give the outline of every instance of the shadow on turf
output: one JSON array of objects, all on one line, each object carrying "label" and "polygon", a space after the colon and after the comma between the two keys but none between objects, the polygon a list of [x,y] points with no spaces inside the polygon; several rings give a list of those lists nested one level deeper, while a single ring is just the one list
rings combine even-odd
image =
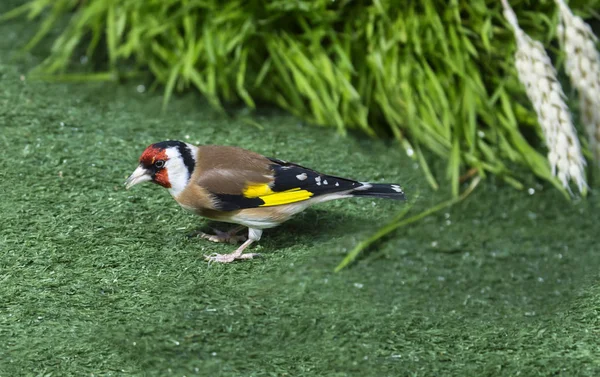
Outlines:
[{"label": "shadow on turf", "polygon": [[[296,216],[278,227],[270,229],[266,229],[261,240],[268,239],[276,243],[277,248],[287,248],[300,243],[312,244],[315,239],[327,239],[341,237],[348,234],[354,234],[361,229],[355,224],[362,224],[361,218],[355,215],[336,213],[335,211],[318,209],[308,209],[308,210]],[[196,230],[208,233],[214,233],[213,229],[217,229],[221,231],[227,231],[237,226],[237,225],[213,221],[209,221]],[[185,234],[191,238],[197,238],[189,231]],[[238,234],[248,234],[245,229]]]}]

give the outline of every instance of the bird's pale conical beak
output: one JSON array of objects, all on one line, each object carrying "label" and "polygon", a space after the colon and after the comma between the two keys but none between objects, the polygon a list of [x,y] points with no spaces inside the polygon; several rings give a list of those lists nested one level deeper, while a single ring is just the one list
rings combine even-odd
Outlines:
[{"label": "bird's pale conical beak", "polygon": [[153,180],[150,174],[146,169],[141,166],[138,166],[134,172],[128,178],[125,183],[126,187],[126,189],[128,189],[135,185],[144,182]]}]

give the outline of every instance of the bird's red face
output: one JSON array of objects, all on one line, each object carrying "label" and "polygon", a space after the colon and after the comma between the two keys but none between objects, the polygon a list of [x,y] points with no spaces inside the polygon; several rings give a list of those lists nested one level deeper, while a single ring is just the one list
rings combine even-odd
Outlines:
[{"label": "bird's red face", "polygon": [[151,145],[143,152],[140,158],[140,165],[145,167],[149,171],[151,172],[152,177],[152,181],[164,187],[169,188],[171,187],[166,166],[166,163],[169,158],[166,152],[166,148],[157,147],[156,145]]},{"label": "bird's red face", "polygon": [[169,159],[167,152],[167,148],[159,143],[151,145],[145,149],[140,158],[138,167],[126,181],[126,188],[129,188],[139,183],[150,181],[158,184],[166,188],[170,188],[171,184],[169,180],[168,170],[166,164]]}]

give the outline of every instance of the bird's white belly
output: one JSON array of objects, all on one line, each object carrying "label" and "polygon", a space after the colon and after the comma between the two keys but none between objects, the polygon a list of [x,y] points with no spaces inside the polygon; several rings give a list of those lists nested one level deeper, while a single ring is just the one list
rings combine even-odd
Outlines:
[{"label": "bird's white belly", "polygon": [[253,218],[241,216],[234,216],[225,222],[229,222],[242,225],[250,228],[259,229],[266,229],[275,227],[281,224],[279,222],[267,219],[263,219]]}]

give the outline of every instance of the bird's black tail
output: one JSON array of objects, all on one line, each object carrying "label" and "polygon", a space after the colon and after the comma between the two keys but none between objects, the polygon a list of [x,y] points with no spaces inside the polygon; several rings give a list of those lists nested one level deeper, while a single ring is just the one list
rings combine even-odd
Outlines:
[{"label": "bird's black tail", "polygon": [[363,183],[363,185],[357,188],[350,193],[354,196],[361,197],[373,197],[390,199],[401,200],[407,200],[404,192],[400,185],[396,184],[383,184],[367,183]]}]

